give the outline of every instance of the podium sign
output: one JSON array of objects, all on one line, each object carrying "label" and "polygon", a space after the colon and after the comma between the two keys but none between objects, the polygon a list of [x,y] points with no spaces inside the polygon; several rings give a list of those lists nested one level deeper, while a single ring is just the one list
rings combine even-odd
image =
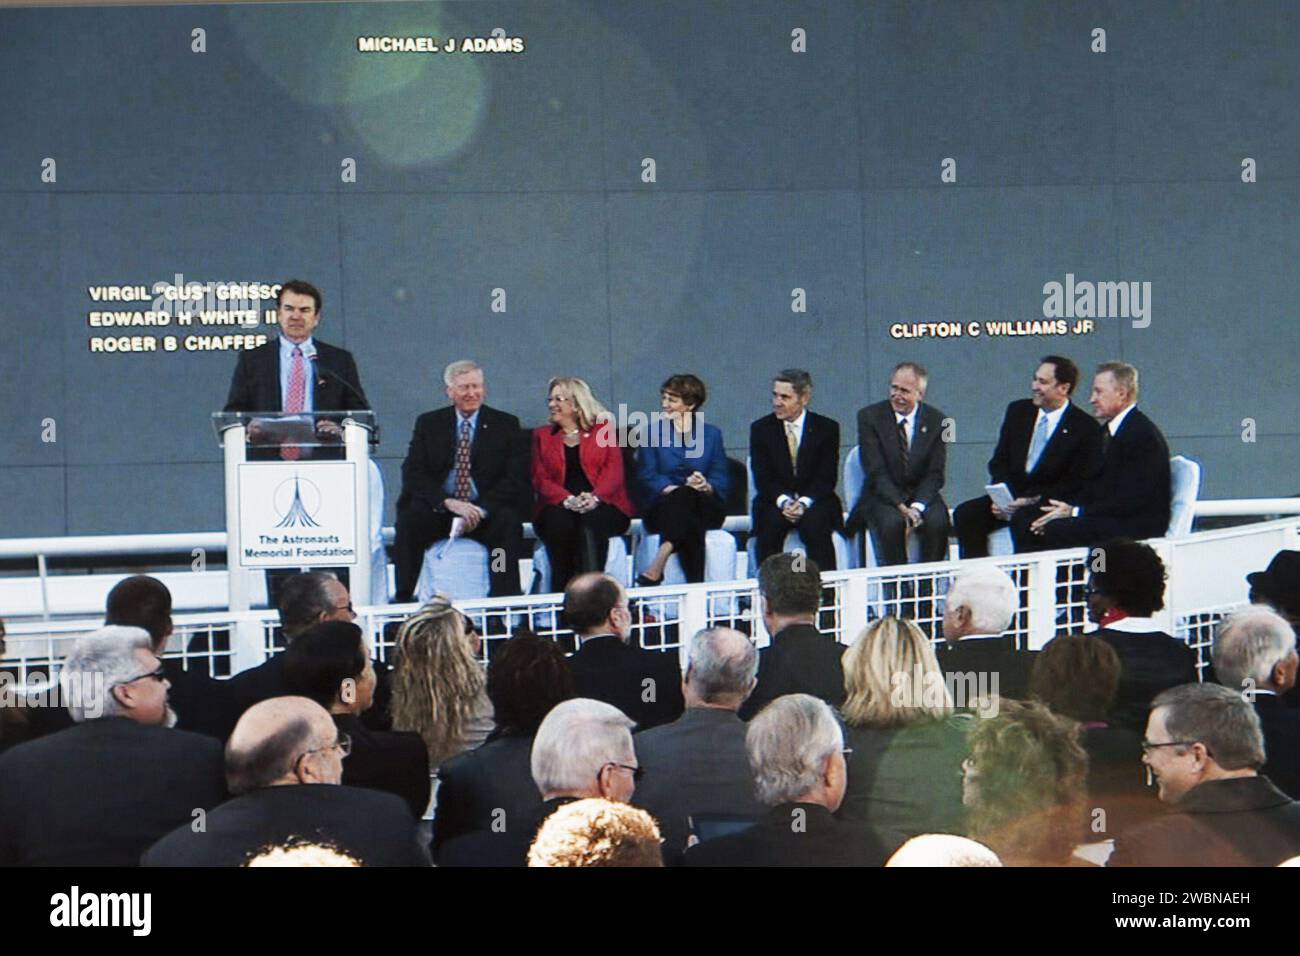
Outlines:
[{"label": "podium sign", "polygon": [[358,540],[355,499],[356,463],[348,461],[316,462],[304,466],[303,462],[245,463],[238,466],[239,521],[240,525],[238,564],[244,568],[263,568],[354,565],[358,562]]}]

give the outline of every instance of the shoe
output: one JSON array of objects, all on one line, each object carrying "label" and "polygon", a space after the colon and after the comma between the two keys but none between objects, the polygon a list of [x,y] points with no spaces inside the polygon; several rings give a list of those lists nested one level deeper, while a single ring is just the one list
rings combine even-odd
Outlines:
[{"label": "shoe", "polygon": [[650,578],[643,574],[638,574],[635,581],[635,586],[640,588],[651,587],[656,587],[662,584],[662,579],[656,580]]}]

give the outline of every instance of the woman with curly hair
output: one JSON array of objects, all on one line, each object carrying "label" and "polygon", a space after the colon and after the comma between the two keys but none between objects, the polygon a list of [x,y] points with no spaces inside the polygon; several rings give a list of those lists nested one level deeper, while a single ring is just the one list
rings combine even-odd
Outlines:
[{"label": "woman with curly hair", "polygon": [[486,692],[484,668],[479,659],[481,641],[473,624],[443,595],[438,595],[402,624],[395,646],[396,661],[391,704],[394,730],[417,731],[428,749],[431,772],[444,761],[483,742],[493,727],[492,706]]},{"label": "woman with curly hair", "polygon": [[992,848],[1007,866],[1058,866],[1070,864],[1074,848],[1085,840],[1087,818],[1086,778],[1088,758],[1079,743],[1080,727],[1075,721],[1055,715],[1041,703],[1000,699],[997,716],[976,720],[970,736],[971,754],[963,764],[963,800],[968,810],[967,836]]}]

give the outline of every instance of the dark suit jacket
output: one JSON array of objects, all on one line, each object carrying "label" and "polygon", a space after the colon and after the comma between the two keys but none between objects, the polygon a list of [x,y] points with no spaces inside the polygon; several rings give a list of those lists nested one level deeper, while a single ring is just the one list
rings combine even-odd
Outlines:
[{"label": "dark suit jacket", "polygon": [[1077,498],[1069,503],[1081,506],[1080,517],[1092,519],[1117,519],[1125,522],[1124,533],[1129,537],[1140,539],[1165,535],[1169,524],[1172,500],[1170,453],[1164,437],[1154,423],[1137,408],[1133,408],[1123,420],[1117,433],[1107,443],[1100,470],[1095,478],[1084,486]]},{"label": "dark suit jacket", "polygon": [[428,854],[418,840],[417,827],[405,804],[393,794],[345,786],[299,784],[264,788],[236,797],[208,813],[205,832],[195,833],[187,824],[172,831],[149,848],[140,861],[143,866],[186,867],[238,867],[264,848],[294,841],[328,844],[360,860],[364,866],[429,866]]},{"label": "dark suit jacket", "polygon": [[342,783],[347,786],[384,791],[403,798],[416,820],[422,819],[429,804],[431,787],[427,748],[419,734],[410,732],[375,731],[365,726],[360,718],[353,715],[336,714],[332,716],[338,729],[352,737],[352,750],[343,762]]},{"label": "dark suit jacket", "polygon": [[[276,411],[284,408],[280,382],[280,340],[275,338],[260,346],[240,353],[224,410],[230,412]],[[316,411],[345,410],[364,410],[371,408],[362,388],[356,364],[350,352],[313,338],[317,354],[316,361],[307,365],[308,374],[315,368],[313,406]]]},{"label": "dark suit jacket", "polygon": [[[834,496],[839,473],[839,424],[832,419],[806,410],[803,434],[798,448],[797,467],[791,465],[785,433],[785,423],[770,414],[753,422],[750,431],[750,453],[755,495],[753,502],[755,506],[760,502],[774,506],[779,495],[788,495],[794,498],[806,496],[816,501]],[[843,509],[837,503],[836,514],[841,516]]]},{"label": "dark suit jacket", "polygon": [[1117,695],[1111,710],[1112,723],[1144,733],[1152,699],[1160,692],[1171,687],[1197,681],[1195,653],[1184,643],[1160,631],[1133,633],[1101,628],[1093,635],[1108,642],[1120,658],[1121,670]]},{"label": "dark suit jacket", "polygon": [[786,694],[805,693],[818,697],[836,708],[844,702],[845,692],[841,658],[846,648],[832,637],[822,634],[811,624],[794,624],[774,635],[769,646],[759,651],[759,667],[756,687],[738,714],[747,722],[773,700]]},{"label": "dark suit jacket", "polygon": [[1025,464],[1039,410],[1029,398],[1010,403],[1006,409],[997,444],[988,465],[991,483],[1006,482],[1016,497],[1040,496],[1044,504],[1050,499],[1072,501],[1099,470],[1102,459],[1102,427],[1094,418],[1072,403],[1068,404],[1031,474],[1025,472]]},{"label": "dark suit jacket", "polygon": [[531,814],[520,818],[505,817],[502,828],[474,831],[447,841],[441,846],[438,862],[439,867],[526,867],[528,851],[542,823],[558,808],[577,799],[573,797],[557,797],[539,804]]},{"label": "dark suit jacket", "polygon": [[1087,788],[1090,808],[1099,808],[1105,811],[1105,829],[1089,829],[1088,838],[1095,840],[1110,839],[1167,812],[1157,797],[1155,789],[1146,785],[1146,769],[1142,762],[1141,734],[1133,730],[1117,726],[1084,723],[1081,743],[1088,756]]},{"label": "dark suit jacket", "polygon": [[[848,824],[835,819],[826,807],[815,804],[783,804],[772,808],[755,826],[743,832],[705,841],[688,850],[683,859],[684,865],[696,867],[821,866],[882,866],[902,840],[891,834],[878,833],[866,826]],[[796,811],[802,811],[801,826],[796,826]]]},{"label": "dark suit jacket", "polygon": [[168,692],[168,701],[177,714],[177,728],[197,732],[223,740],[229,736],[238,717],[229,681],[217,680],[197,671],[186,671],[180,658],[165,658],[162,665],[171,686]]},{"label": "dark suit jacket", "polygon": [[[486,406],[481,406],[471,446],[471,475],[479,496],[476,502],[490,512],[507,507],[516,509],[521,521],[531,509],[528,433],[522,431],[517,417]],[[417,419],[407,455],[402,467],[402,491],[397,503],[398,511],[413,507],[434,511],[444,511],[442,504],[447,495],[442,487],[455,464],[457,413],[453,405],[423,414]]]},{"label": "dark suit jacket", "polygon": [[850,519],[850,531],[856,531],[867,525],[867,505],[874,503],[892,506],[917,502],[928,506],[938,498],[945,481],[946,444],[942,439],[944,413],[924,402],[918,405],[906,472],[904,472],[894,411],[887,401],[864,407],[858,413],[858,440],[863,468],[866,472],[866,484]]},{"label": "dark suit jacket", "polygon": [[[234,705],[236,719],[256,703],[276,697],[290,695],[284,676],[284,654],[278,652],[259,665],[240,672],[231,677],[228,682]],[[389,707],[392,693],[392,670],[386,663],[376,660],[371,662],[377,678],[372,707],[362,715],[361,722],[373,731],[391,731],[391,715]]]},{"label": "dark suit jacket", "polygon": [[1281,792],[1264,776],[1207,781],[1189,790],[1171,813],[1120,835],[1107,865],[1112,867],[1139,866],[1185,867],[1202,866],[1273,866],[1300,853],[1300,805]]},{"label": "dark suit jacket", "polygon": [[[641,730],[677,719],[684,710],[679,659],[676,651],[651,651],[632,646],[612,634],[583,639],[578,651],[567,659],[574,679],[576,696],[609,702],[635,721]],[[643,682],[653,679],[654,701],[642,700],[648,686]]]},{"label": "dark suit jacket", "polygon": [[454,838],[478,831],[490,831],[494,823],[534,819],[540,811],[542,800],[531,772],[532,734],[501,734],[495,734],[482,745],[442,763],[438,772],[439,782],[431,848],[436,862],[442,866],[441,849]]},{"label": "dark suit jacket", "polygon": [[962,639],[955,644],[940,644],[935,655],[946,676],[955,673],[989,674],[989,689],[992,693],[992,674],[998,673],[998,696],[1014,699],[1025,699],[1028,694],[1029,679],[1036,653],[1017,649],[1015,638],[1009,635],[998,637]]},{"label": "dark suit jacket", "polygon": [[1264,737],[1267,762],[1260,772],[1266,776],[1283,792],[1294,799],[1300,799],[1300,712],[1289,707],[1283,698],[1276,695],[1256,693],[1255,708],[1261,722]]},{"label": "dark suit jacket", "polygon": [[647,772],[637,786],[632,802],[648,811],[659,822],[666,860],[673,860],[684,851],[689,831],[687,817],[697,813],[720,814],[730,817],[761,817],[767,810],[755,797],[753,774],[749,766],[745,742],[746,726],[733,711],[704,707],[688,708],[676,722],[642,732],[635,737],[636,760]]},{"label": "dark suit jacket", "polygon": [[85,866],[135,866],[146,847],[178,825],[188,830],[196,809],[211,810],[225,798],[222,744],[212,738],[179,730],[142,725],[126,718],[104,718],[86,722],[6,751],[0,758],[0,865]]}]

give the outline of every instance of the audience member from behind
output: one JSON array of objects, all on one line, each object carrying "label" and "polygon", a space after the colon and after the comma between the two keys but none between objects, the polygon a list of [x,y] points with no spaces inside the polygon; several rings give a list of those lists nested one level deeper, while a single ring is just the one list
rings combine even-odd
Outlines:
[{"label": "audience member from behind", "polygon": [[1300,852],[1300,804],[1290,799],[1257,771],[1265,762],[1264,742],[1258,714],[1240,691],[1215,684],[1186,684],[1162,692],[1154,699],[1143,743],[1143,760],[1157,782],[1159,798],[1174,811],[1120,835],[1107,866],[1274,866]]},{"label": "audience member from behind", "polygon": [[[1246,578],[1249,585],[1249,599],[1251,604],[1264,605],[1272,608],[1289,622],[1296,633],[1300,635],[1300,551],[1282,550],[1276,553],[1265,570],[1248,574]],[[1285,695],[1286,702],[1292,707],[1300,707],[1300,684]]]},{"label": "audience member from behind", "polygon": [[427,746],[430,769],[436,771],[443,761],[483,743],[492,729],[492,705],[486,694],[484,668],[480,662],[481,640],[472,623],[442,595],[437,596],[403,623],[396,639],[392,708],[394,729],[419,733]]},{"label": "audience member from behind", "polygon": [[292,840],[327,844],[367,866],[428,866],[428,857],[418,842],[416,822],[402,800],[392,794],[340,785],[351,739],[339,732],[326,709],[309,699],[290,696],[260,702],[242,715],[226,745],[226,780],[234,798],[207,813],[204,830],[196,832],[188,820],[154,844],[140,861],[147,866],[241,866],[267,846],[288,844]]},{"label": "audience member from behind", "polygon": [[617,580],[605,574],[586,574],[572,580],[564,595],[564,620],[577,636],[581,646],[569,660],[577,695],[608,702],[636,721],[639,730],[676,720],[684,710],[678,654],[642,649],[632,643],[632,615],[625,590]]},{"label": "audience member from behind", "polygon": [[1015,636],[1007,632],[1020,605],[1015,584],[1006,573],[996,568],[984,566],[962,571],[953,577],[946,599],[943,620],[943,634],[946,643],[936,651],[939,664],[950,680],[960,680],[966,675],[986,675],[988,694],[1022,700],[1028,692],[1029,673],[1033,663],[1033,652],[1018,649]]},{"label": "audience member from behind", "polygon": [[351,622],[332,621],[317,624],[298,635],[285,653],[284,676],[289,693],[311,699],[329,712],[339,732],[351,738],[351,750],[343,766],[342,784],[385,791],[404,799],[417,820],[423,817],[430,800],[430,781],[427,751],[418,733],[372,731],[363,724],[360,717],[373,705],[376,677],[362,630]]},{"label": "audience member from behind", "polygon": [[960,833],[962,821],[961,765],[968,752],[967,735],[972,717],[954,715],[953,700],[926,636],[913,621],[887,616],[866,628],[843,658],[847,697],[841,710],[846,726],[849,749],[847,792],[836,817],[846,822],[870,825],[910,837],[925,833]]},{"label": "audience member from behind", "polygon": [[749,720],[771,701],[786,694],[807,693],[838,707],[843,702],[845,693],[841,657],[846,649],[833,638],[820,632],[816,624],[821,598],[820,570],[816,563],[799,553],[772,555],[760,567],[758,577],[764,623],[771,638],[771,644],[760,651],[757,687],[740,711],[742,720]]},{"label": "audience member from behind", "polygon": [[1083,841],[1087,819],[1086,789],[1087,757],[1079,743],[1078,723],[1054,714],[1040,703],[1002,700],[998,716],[976,721],[970,736],[971,754],[964,765],[963,793],[968,812],[968,836],[990,847],[1007,866],[1059,866],[1069,864],[1074,848]]},{"label": "audience member from behind", "polygon": [[168,683],[148,633],[140,628],[109,626],[78,639],[64,661],[60,676],[60,693],[76,726],[15,747],[0,755],[0,865],[85,866],[134,866],[149,845],[174,827],[191,825],[195,810],[210,810],[224,798],[220,744],[213,738],[170,728],[175,718],[167,704]]},{"label": "audience member from behind", "polygon": [[736,714],[754,687],[759,654],[747,636],[728,627],[700,630],[689,642],[687,667],[682,686],[687,709],[677,721],[639,733],[636,738],[637,753],[647,773],[637,790],[636,803],[657,819],[664,838],[664,853],[671,863],[686,848],[689,818],[704,814],[733,818],[757,818],[765,810],[755,797],[745,742],[746,726]]},{"label": "audience member from behind", "polygon": [[1055,714],[1080,722],[1081,744],[1088,756],[1087,788],[1090,808],[1104,810],[1104,815],[1091,817],[1086,839],[1106,840],[1161,811],[1160,805],[1146,783],[1141,761],[1141,736],[1134,731],[1112,724],[1109,714],[1118,688],[1120,660],[1108,643],[1085,635],[1064,635],[1053,639],[1037,654],[1030,681],[1030,696],[1046,705]]},{"label": "audience member from behind", "polygon": [[923,834],[911,838],[898,849],[885,865],[889,868],[928,867],[962,868],[969,867],[1001,867],[1002,863],[994,852],[982,844],[964,837],[948,834]]},{"label": "audience member from behind", "polygon": [[847,773],[843,733],[830,705],[806,693],[780,697],[762,710],[747,727],[746,744],[759,800],[770,808],[761,820],[744,831],[704,841],[686,851],[684,862],[686,866],[881,866],[903,839],[839,821],[832,816],[844,799]]},{"label": "audience member from behind", "polygon": [[529,851],[528,867],[663,867],[659,829],[649,813],[626,804],[602,799],[589,798],[568,804],[560,808],[544,821]]},{"label": "audience member from behind", "polygon": [[444,762],[440,768],[432,847],[435,861],[440,863],[441,847],[451,839],[476,831],[490,831],[495,823],[531,818],[539,812],[542,799],[531,773],[531,753],[537,729],[554,706],[574,696],[573,679],[563,652],[555,641],[520,629],[496,651],[487,670],[486,689],[494,710],[496,727],[483,745]]},{"label": "audience member from behind", "polygon": [[1164,689],[1197,680],[1196,654],[1185,644],[1163,631],[1151,616],[1164,607],[1166,569],[1158,554],[1148,545],[1124,539],[1114,539],[1093,550],[1089,564],[1095,567],[1088,582],[1087,609],[1089,619],[1101,628],[1091,636],[1106,641],[1118,654],[1121,666],[1119,688],[1112,715],[1115,724],[1141,731],[1153,698]]},{"label": "audience member from behind", "polygon": [[1267,762],[1260,771],[1279,789],[1293,799],[1300,797],[1300,712],[1288,707],[1283,697],[1295,686],[1300,659],[1297,655],[1295,632],[1285,618],[1266,607],[1255,606],[1231,614],[1218,625],[1212,653],[1218,680],[1222,685],[1240,693],[1253,704],[1262,728]]},{"label": "audience member from behind", "polygon": [[637,780],[642,774],[631,736],[632,721],[615,707],[601,701],[576,697],[556,705],[538,727],[531,754],[531,774],[543,801],[532,813],[521,817],[502,816],[490,830],[470,833],[442,845],[438,866],[495,866],[518,867],[527,865],[527,853],[542,822],[563,805],[585,798],[602,798],[623,803],[632,800]]}]

